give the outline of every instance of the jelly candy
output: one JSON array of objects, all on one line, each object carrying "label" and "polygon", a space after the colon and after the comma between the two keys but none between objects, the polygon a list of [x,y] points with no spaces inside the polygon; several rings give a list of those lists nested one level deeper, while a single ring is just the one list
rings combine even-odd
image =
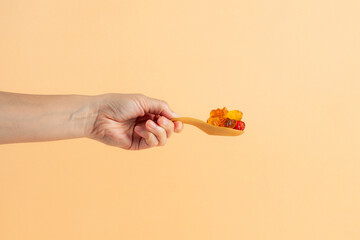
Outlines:
[{"label": "jelly candy", "polygon": [[226,119],[227,118],[221,117],[211,117],[207,120],[207,124],[208,123],[212,125],[218,126],[222,126],[224,123]]},{"label": "jelly candy", "polygon": [[233,119],[227,118],[226,117],[225,123],[224,121],[223,125],[221,125],[222,127],[233,128],[234,128],[237,123],[237,121]]},{"label": "jelly candy", "polygon": [[210,117],[219,117],[224,116],[228,113],[228,109],[227,111],[226,107],[222,108],[224,109],[217,108],[219,109],[213,110],[210,112]]},{"label": "jelly candy", "polygon": [[216,126],[222,127],[231,128],[239,130],[244,130],[245,126],[245,123],[241,121],[243,114],[241,111],[237,110],[228,111],[225,106],[223,109],[218,108],[211,111],[210,114],[210,118],[208,118],[207,123]]},{"label": "jelly candy", "polygon": [[228,112],[227,111],[226,117],[232,119],[237,120],[235,121],[240,121],[242,119],[243,113],[241,111],[237,110],[233,110]]},{"label": "jelly candy", "polygon": [[242,121],[237,121],[236,125],[235,125],[234,129],[240,130],[244,130],[245,126],[245,123]]}]

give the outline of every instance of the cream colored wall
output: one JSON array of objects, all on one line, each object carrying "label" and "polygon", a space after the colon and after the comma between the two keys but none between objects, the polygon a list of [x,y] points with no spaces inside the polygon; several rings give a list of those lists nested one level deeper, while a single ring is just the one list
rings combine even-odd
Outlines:
[{"label": "cream colored wall", "polygon": [[358,1],[237,1],[158,1],[97,1],[0,0],[0,90],[5,91],[44,94],[97,94],[109,92],[137,92],[165,100],[181,115],[206,119],[211,108],[224,107],[243,110],[246,132],[240,137],[210,137],[188,125],[182,133],[171,138],[165,147],[137,152],[131,152],[106,146],[86,139],[39,143],[0,145],[0,239],[108,239],[175,239],[232,239],[360,239],[360,156],[359,152],[360,28],[360,6]]}]

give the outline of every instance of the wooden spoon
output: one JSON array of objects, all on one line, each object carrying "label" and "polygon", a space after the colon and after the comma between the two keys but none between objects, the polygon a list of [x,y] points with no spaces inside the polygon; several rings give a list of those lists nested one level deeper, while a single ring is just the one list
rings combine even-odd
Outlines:
[{"label": "wooden spoon", "polygon": [[189,124],[194,126],[198,128],[204,132],[210,135],[227,136],[237,136],[242,135],[244,131],[228,128],[224,127],[220,127],[212,125],[198,119],[187,117],[181,117],[179,118],[174,118],[170,120],[173,121],[180,121],[186,124]]}]

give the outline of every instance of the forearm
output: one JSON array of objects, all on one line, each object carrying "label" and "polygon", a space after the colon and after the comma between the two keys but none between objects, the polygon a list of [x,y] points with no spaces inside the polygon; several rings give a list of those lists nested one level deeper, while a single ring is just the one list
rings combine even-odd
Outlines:
[{"label": "forearm", "polygon": [[0,144],[9,143],[44,141],[67,139],[74,138],[87,137],[87,136],[96,117],[96,104],[95,97],[75,95],[56,95],[52,96],[42,95],[31,95],[0,92]]}]

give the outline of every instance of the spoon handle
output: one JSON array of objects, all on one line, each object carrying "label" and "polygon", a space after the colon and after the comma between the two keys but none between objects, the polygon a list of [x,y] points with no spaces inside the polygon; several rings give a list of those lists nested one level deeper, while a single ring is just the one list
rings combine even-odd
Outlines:
[{"label": "spoon handle", "polygon": [[205,122],[195,118],[187,117],[182,117],[178,118],[174,118],[170,120],[173,121],[181,121],[181,122],[195,126],[199,128],[201,128]]},{"label": "spoon handle", "polygon": [[207,123],[206,123],[203,121],[195,118],[187,117],[181,117],[179,118],[174,118],[170,120],[173,121],[181,121],[183,123],[192,125],[207,133],[208,133],[207,128]]}]

